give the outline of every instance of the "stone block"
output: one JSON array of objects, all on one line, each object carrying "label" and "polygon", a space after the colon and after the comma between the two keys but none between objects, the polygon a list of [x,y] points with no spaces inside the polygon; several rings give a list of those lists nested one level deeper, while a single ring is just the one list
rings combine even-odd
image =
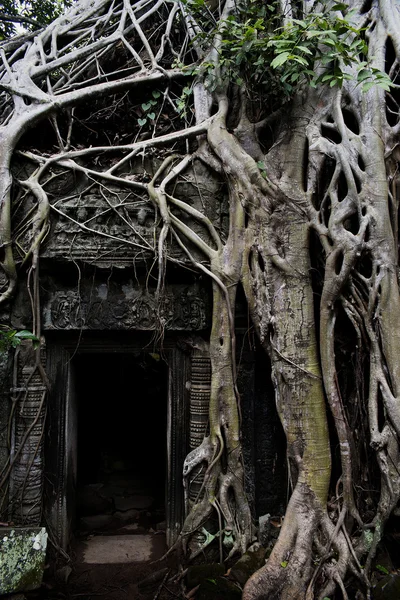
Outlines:
[{"label": "stone block", "polygon": [[101,515],[97,515],[87,516],[80,519],[80,526],[82,530],[89,531],[93,531],[100,530],[104,528],[109,527],[113,521],[113,516],[109,514]]},{"label": "stone block", "polygon": [[152,557],[153,549],[152,536],[148,535],[115,535],[109,536],[94,537],[84,542],[83,562],[89,564],[111,564],[141,562],[149,561]]},{"label": "stone block", "polygon": [[126,523],[139,520],[140,514],[139,510],[133,509],[129,509],[131,510],[123,511],[117,511],[114,513],[114,517],[119,521],[122,523]]},{"label": "stone block", "polygon": [[102,497],[99,492],[101,486],[96,484],[92,485],[87,485],[78,491],[78,501],[80,513],[84,516],[88,516],[108,513],[112,511],[112,502],[111,498]]},{"label": "stone block", "polygon": [[45,528],[13,527],[0,528],[0,594],[7,594],[35,590],[41,586],[45,561],[47,542],[47,534]]}]

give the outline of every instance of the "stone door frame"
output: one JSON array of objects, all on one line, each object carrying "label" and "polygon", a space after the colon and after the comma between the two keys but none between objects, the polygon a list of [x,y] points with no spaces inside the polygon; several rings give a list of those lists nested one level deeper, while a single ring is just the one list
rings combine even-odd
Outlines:
[{"label": "stone door frame", "polygon": [[[46,335],[47,359],[47,371],[51,387],[48,404],[44,476],[45,476],[44,518],[50,537],[54,544],[63,550],[67,550],[71,538],[75,513],[75,491],[77,467],[77,411],[74,381],[73,358],[76,354],[116,353],[127,354],[136,352],[147,348],[151,351],[151,334],[135,331],[121,333],[97,332],[93,335],[86,333],[81,340],[79,333],[61,332]],[[167,335],[163,345],[163,355],[168,365],[167,447],[166,492],[165,500],[166,508],[166,539],[168,547],[174,543],[182,527],[185,511],[182,478],[183,463],[189,448],[189,409],[190,371],[191,357],[189,352],[185,351],[184,335]]]}]

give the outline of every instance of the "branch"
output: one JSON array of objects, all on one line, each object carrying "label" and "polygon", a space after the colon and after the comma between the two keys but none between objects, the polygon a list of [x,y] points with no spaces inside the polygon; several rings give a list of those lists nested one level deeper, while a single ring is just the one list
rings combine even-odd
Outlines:
[{"label": "branch", "polygon": [[204,253],[206,257],[211,261],[214,256],[218,253],[201,239],[199,235],[195,233],[192,229],[185,224],[179,219],[175,215],[171,214],[170,217],[172,222],[177,228],[180,232],[202,252]]},{"label": "branch", "polygon": [[32,25],[37,28],[42,28],[44,25],[33,19],[29,17],[21,15],[11,15],[7,13],[0,12],[0,21],[3,21],[17,23],[26,23]]},{"label": "branch", "polygon": [[[147,147],[182,140],[200,135],[207,132],[208,127],[211,122],[211,118],[209,120],[197,125],[175,132],[170,133],[154,138],[131,144],[122,145],[89,147],[84,149],[65,152],[46,159],[39,155],[28,151],[24,152],[19,152],[20,155],[30,159],[40,164],[47,160],[48,165],[60,162],[66,159],[72,159],[93,154],[108,152],[129,151],[136,151],[145,150]],[[109,176],[115,169],[117,165],[114,165],[106,171],[102,173]]]},{"label": "branch", "polygon": [[153,251],[153,248],[149,245],[146,247],[139,244],[126,239],[119,238],[110,234],[93,229],[88,227],[82,223],[77,221],[67,214],[58,209],[55,205],[51,205],[51,209],[58,213],[63,217],[71,221],[80,227],[84,231],[85,231],[117,241],[123,244],[126,244],[140,249],[149,251]]}]

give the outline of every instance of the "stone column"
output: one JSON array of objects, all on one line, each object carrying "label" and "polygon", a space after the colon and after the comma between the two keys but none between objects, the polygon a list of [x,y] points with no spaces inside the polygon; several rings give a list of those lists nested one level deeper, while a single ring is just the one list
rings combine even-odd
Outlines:
[{"label": "stone column", "polygon": [[[191,371],[190,404],[189,427],[189,445],[190,451],[199,446],[208,432],[209,418],[209,407],[211,388],[211,364],[208,352],[202,349],[194,349],[192,354]],[[205,469],[205,465],[199,465],[190,473],[189,486],[189,501],[195,501],[200,491],[204,477]]]},{"label": "stone column", "polygon": [[[46,398],[47,390],[41,372],[36,363],[36,354],[29,343],[21,345],[16,357],[17,363],[16,376],[13,389],[13,401],[16,402],[13,423],[11,451],[12,468],[10,478],[10,499],[12,520],[19,525],[27,525],[32,526],[40,524],[42,513],[43,487],[44,442],[45,432]],[[45,354],[41,352],[41,363],[45,362]]]}]

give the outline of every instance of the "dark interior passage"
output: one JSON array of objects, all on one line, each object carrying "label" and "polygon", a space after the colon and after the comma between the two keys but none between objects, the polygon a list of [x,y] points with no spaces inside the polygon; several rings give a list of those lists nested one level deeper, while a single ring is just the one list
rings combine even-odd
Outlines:
[{"label": "dark interior passage", "polygon": [[168,388],[168,367],[158,354],[142,353],[90,353],[77,356],[74,360],[75,386],[77,394],[78,416],[78,498],[77,517],[100,514],[129,515],[141,510],[158,512],[157,520],[165,509],[166,439]]}]

